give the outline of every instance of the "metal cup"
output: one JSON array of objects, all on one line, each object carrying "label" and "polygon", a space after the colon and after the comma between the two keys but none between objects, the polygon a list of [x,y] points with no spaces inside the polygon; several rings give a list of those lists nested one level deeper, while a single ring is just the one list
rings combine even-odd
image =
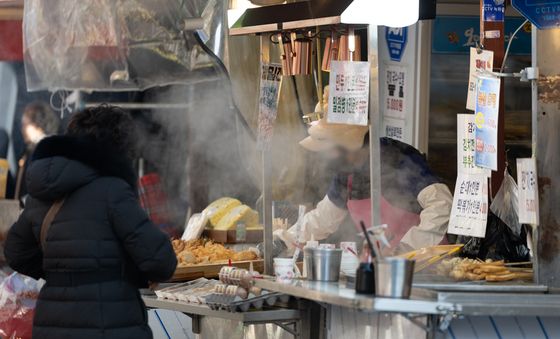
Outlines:
[{"label": "metal cup", "polygon": [[410,297],[414,270],[414,261],[402,258],[394,257],[379,259],[375,263],[375,284],[376,296],[382,297],[406,299]]},{"label": "metal cup", "polygon": [[342,254],[342,250],[340,249],[314,248],[316,249],[312,249],[313,264],[312,269],[313,275],[313,279],[319,281],[334,282],[339,280]]}]

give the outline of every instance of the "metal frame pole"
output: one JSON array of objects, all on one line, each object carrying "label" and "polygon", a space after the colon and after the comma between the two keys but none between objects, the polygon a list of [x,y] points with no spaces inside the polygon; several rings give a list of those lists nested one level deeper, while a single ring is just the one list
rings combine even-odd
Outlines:
[{"label": "metal frame pole", "polygon": [[372,225],[377,225],[381,224],[380,206],[381,192],[381,180],[380,175],[381,171],[380,160],[380,139],[381,117],[379,101],[379,73],[378,44],[378,27],[375,25],[368,25],[368,61],[370,62],[369,113],[370,126],[369,129],[370,174],[370,188]]},{"label": "metal frame pole", "polygon": [[[263,145],[261,161],[262,179],[262,213],[264,228],[264,270],[266,275],[273,275],[273,256],[272,258],[273,242],[272,215],[272,198],[271,175],[271,157],[270,150],[267,149],[266,145]],[[267,35],[261,35],[260,38],[261,62],[266,63],[270,62],[270,41]]]},{"label": "metal frame pole", "polygon": [[[531,84],[531,98],[532,102],[531,109],[531,120],[532,142],[532,156],[537,160],[538,152],[537,148],[538,140],[538,81],[533,80]],[[539,228],[535,226],[532,229],[531,239],[532,239],[533,258],[534,280],[537,284],[542,283],[539,271],[539,255],[538,250]],[[536,26],[532,25],[531,28],[531,67],[536,70],[538,66],[538,50],[537,46],[538,38],[538,30]]]}]

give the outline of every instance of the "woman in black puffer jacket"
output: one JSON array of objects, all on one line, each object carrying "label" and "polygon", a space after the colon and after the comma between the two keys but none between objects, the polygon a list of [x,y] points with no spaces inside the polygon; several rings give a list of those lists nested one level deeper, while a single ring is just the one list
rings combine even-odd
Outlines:
[{"label": "woman in black puffer jacket", "polygon": [[[101,106],[78,113],[72,118],[66,135],[46,138],[37,147],[28,171],[27,183],[30,196],[19,219],[9,232],[5,247],[5,255],[11,267],[17,271],[35,278],[45,278],[46,284],[39,296],[33,326],[33,337],[39,339],[153,338],[147,323],[147,314],[137,288],[146,287],[149,282],[161,282],[170,278],[176,268],[176,260],[169,238],[154,226],[139,205],[136,188],[136,179],[130,156],[133,123],[129,115],[116,107]],[[40,247],[40,228],[47,212],[54,202],[64,198],[63,206],[56,215],[47,234],[44,249]]]}]

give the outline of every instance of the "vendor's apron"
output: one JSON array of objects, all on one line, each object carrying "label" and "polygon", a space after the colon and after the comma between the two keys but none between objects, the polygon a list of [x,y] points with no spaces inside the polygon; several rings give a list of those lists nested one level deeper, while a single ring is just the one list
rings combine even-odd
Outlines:
[{"label": "vendor's apron", "polygon": [[[380,214],[381,212],[381,222],[388,225],[385,235],[390,244],[390,248],[395,248],[407,232],[413,227],[419,225],[420,221],[420,216],[418,214],[401,209],[392,205],[381,195]],[[361,231],[360,223],[362,220],[367,228],[371,227],[371,198],[356,200],[351,199],[353,177],[351,174],[348,178],[348,194],[347,207],[351,217],[357,228]]]}]

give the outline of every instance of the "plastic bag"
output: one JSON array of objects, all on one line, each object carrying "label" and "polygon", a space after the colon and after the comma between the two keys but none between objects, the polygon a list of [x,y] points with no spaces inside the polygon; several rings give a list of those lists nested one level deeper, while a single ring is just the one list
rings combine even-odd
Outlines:
[{"label": "plastic bag", "polygon": [[499,189],[490,206],[490,210],[513,231],[516,236],[519,236],[521,231],[521,224],[519,223],[518,210],[518,188],[516,182],[509,174],[506,168],[503,181]]},{"label": "plastic bag", "polygon": [[485,238],[465,237],[459,237],[459,242],[466,243],[462,250],[462,255],[473,258],[485,259],[502,260],[509,262],[522,262],[530,260],[530,252],[527,246],[527,236],[525,228],[521,228],[519,236],[515,235],[511,229],[499,218],[494,214],[489,212]]},{"label": "plastic bag", "polygon": [[47,89],[74,89],[110,91],[141,90],[151,87],[180,83],[184,83],[193,76],[192,72],[212,64],[196,42],[189,28],[187,36],[183,36],[183,28],[198,27],[198,19],[203,18],[203,33],[210,38],[205,42],[213,48],[215,53],[223,56],[228,24],[224,22],[227,3],[215,0],[164,1],[142,0],[86,0],[78,1],[56,0],[25,0],[23,28],[25,74],[28,91]]},{"label": "plastic bag", "polygon": [[32,337],[32,326],[35,307],[39,292],[43,284],[43,281],[38,281],[18,273],[13,273],[0,282],[0,338],[19,338],[24,339]]}]

